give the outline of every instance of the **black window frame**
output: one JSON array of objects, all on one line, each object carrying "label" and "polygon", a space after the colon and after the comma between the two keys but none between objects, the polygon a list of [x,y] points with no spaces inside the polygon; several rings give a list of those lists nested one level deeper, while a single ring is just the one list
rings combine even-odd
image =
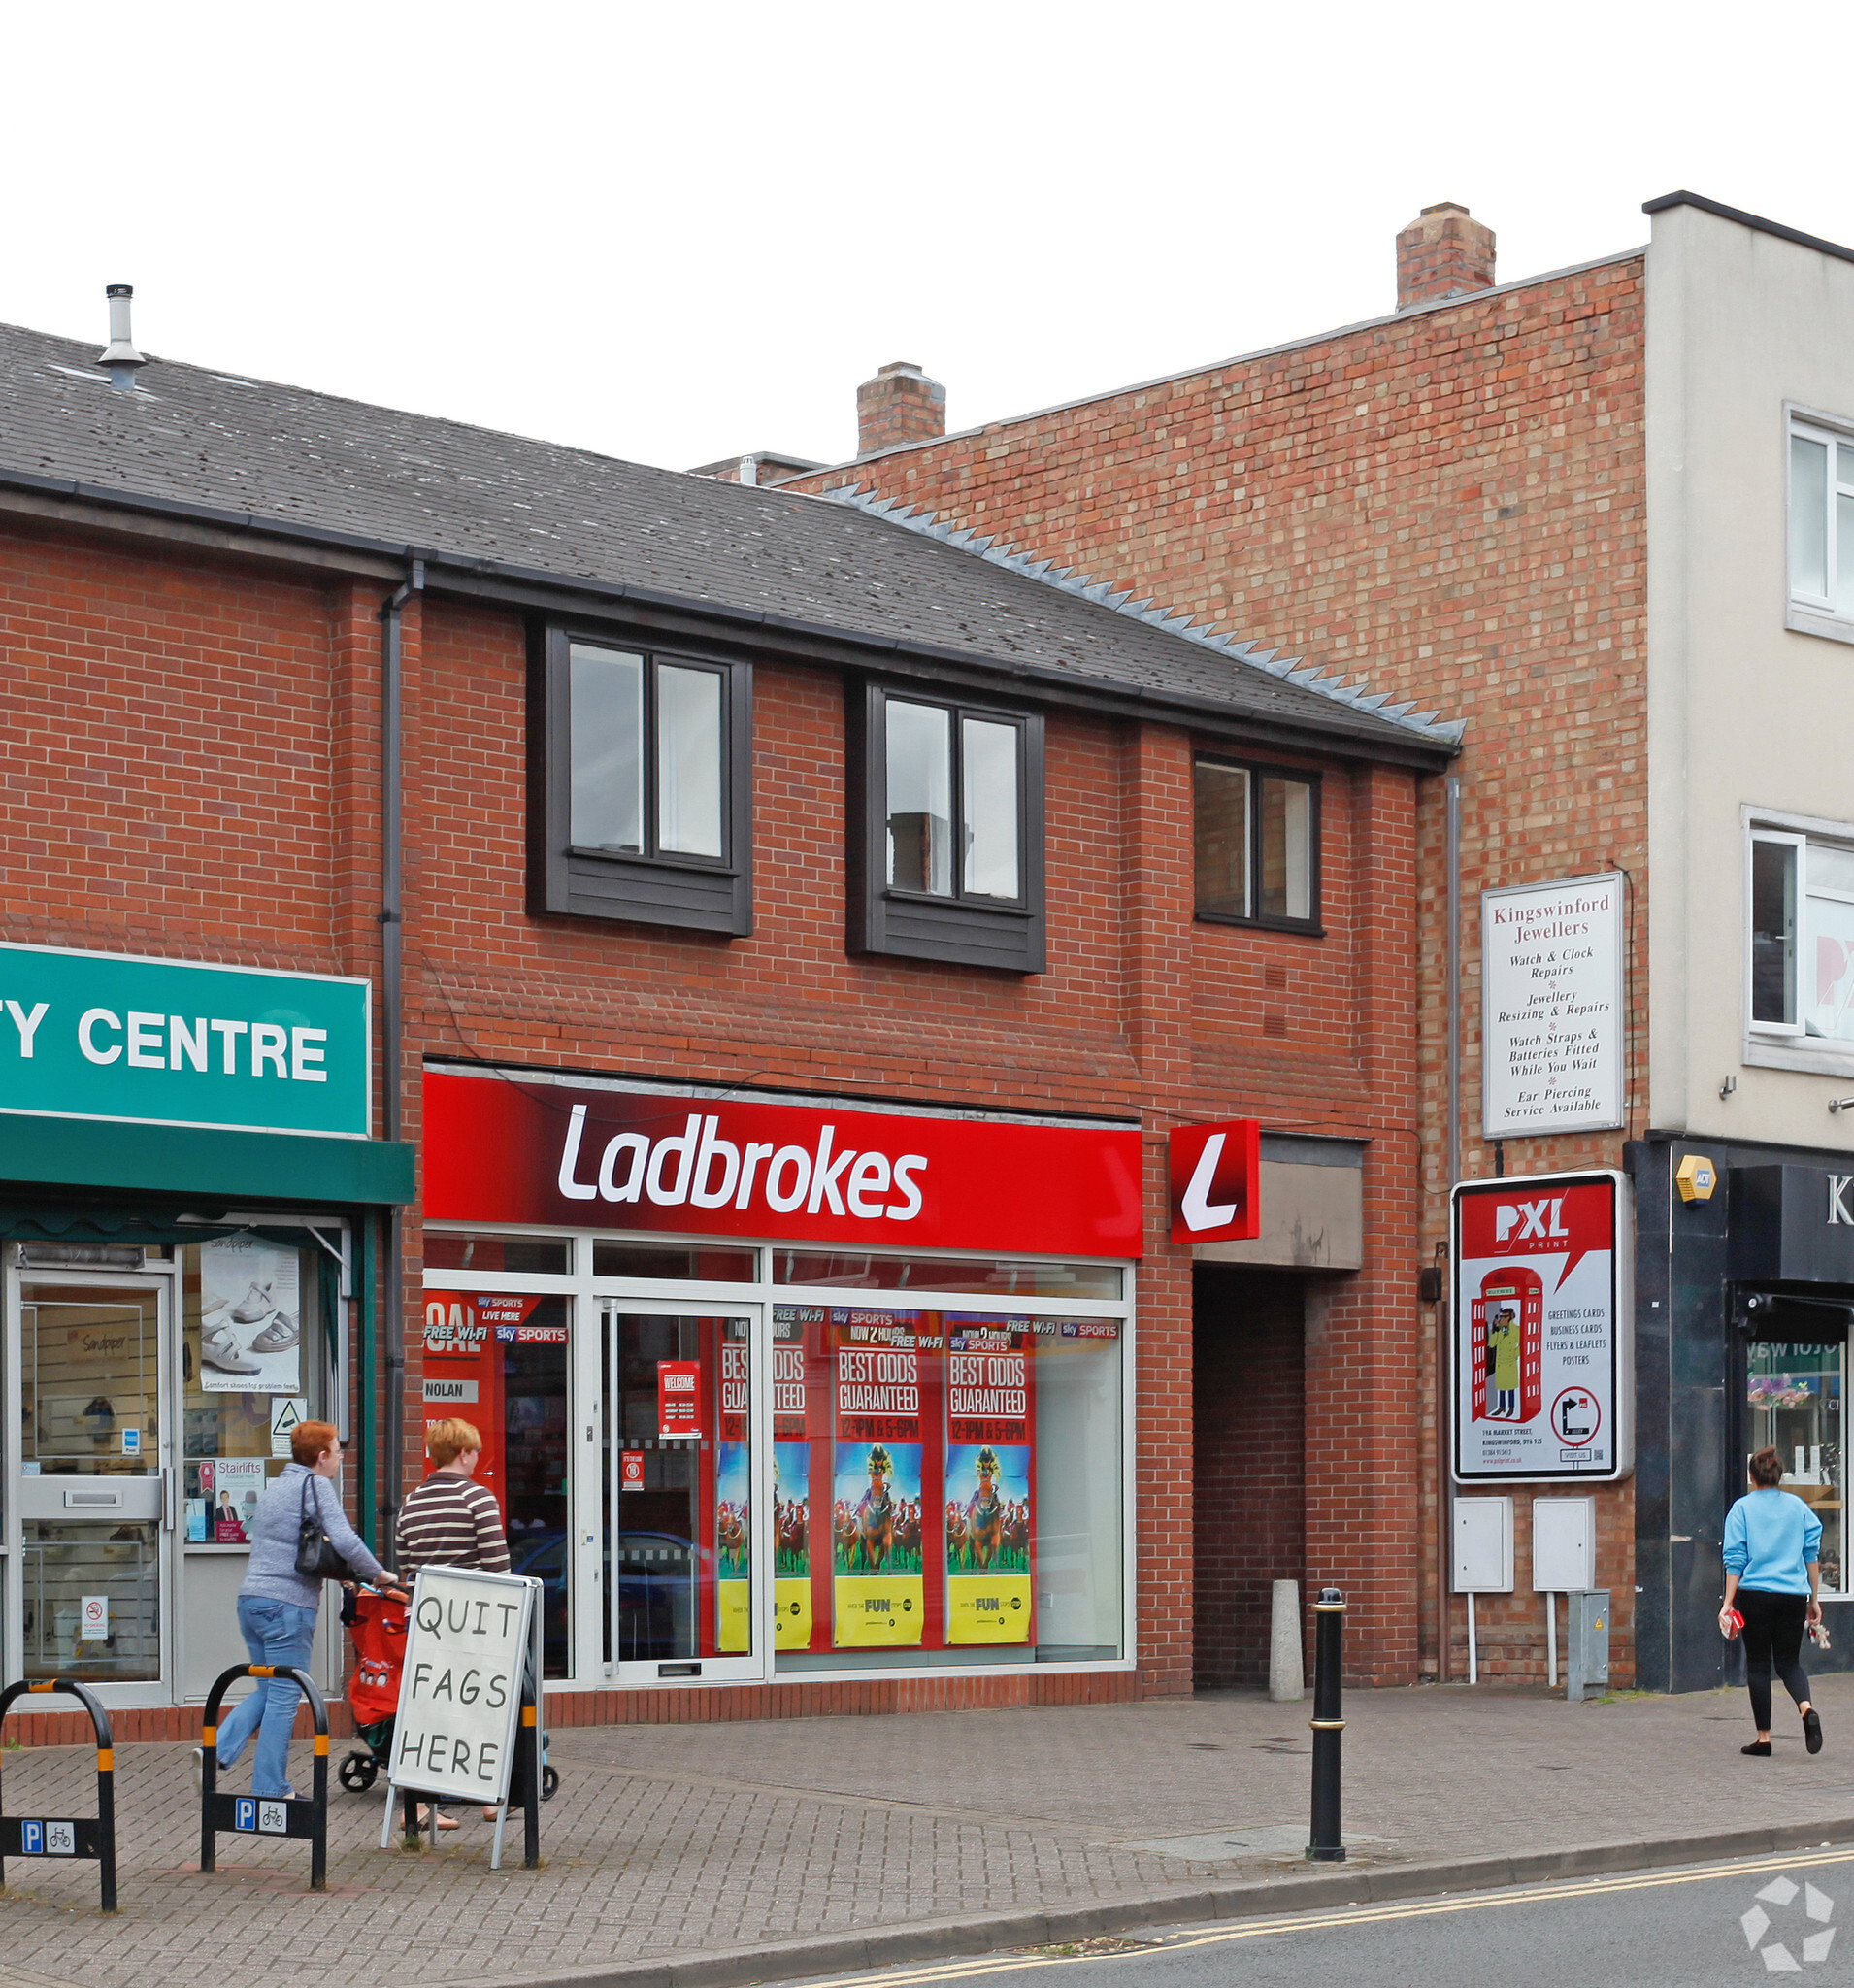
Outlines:
[{"label": "black window frame", "polygon": [[[618,629],[573,621],[551,621],[531,631],[529,685],[530,911],[612,920],[744,937],[752,932],[752,665],[689,644],[663,644]],[[571,845],[571,652],[576,644],[645,658],[644,849],[636,855]],[[661,665],[702,670],[721,679],[721,858],[656,849],[656,676]]]},{"label": "black window frame", "polygon": [[[1236,754],[1195,747],[1192,755],[1193,810],[1193,892],[1194,921],[1323,937],[1322,866],[1322,773],[1316,770],[1249,759]],[[1271,778],[1293,781],[1309,787],[1308,829],[1308,877],[1310,916],[1299,918],[1254,911],[1246,915],[1202,909],[1198,896],[1196,814],[1197,801],[1197,771],[1201,763],[1242,771],[1248,776],[1247,839],[1250,904],[1259,906],[1262,899],[1262,780]]]},{"label": "black window frame", "polygon": [[[866,679],[849,692],[847,754],[850,776],[847,948],[851,953],[921,959],[1028,975],[1046,972],[1046,925],[1044,896],[1044,733],[1042,713],[932,684]],[[951,894],[924,893],[887,883],[886,713],[891,700],[947,711],[951,718],[954,818],[965,820],[962,719],[973,718],[1010,725],[1018,732],[1018,843],[1021,896],[1011,901],[966,892],[957,849]]]}]

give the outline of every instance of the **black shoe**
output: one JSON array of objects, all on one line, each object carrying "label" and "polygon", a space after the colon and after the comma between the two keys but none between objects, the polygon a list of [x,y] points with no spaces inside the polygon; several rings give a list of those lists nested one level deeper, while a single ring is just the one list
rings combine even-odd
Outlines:
[{"label": "black shoe", "polygon": [[1812,1755],[1820,1752],[1823,1742],[1823,1736],[1819,1713],[1812,1707],[1803,1714],[1803,1723],[1807,1752]]},{"label": "black shoe", "polygon": [[1743,1746],[1740,1750],[1745,1756],[1770,1757],[1772,1753],[1772,1743],[1768,1740],[1759,1740]]}]

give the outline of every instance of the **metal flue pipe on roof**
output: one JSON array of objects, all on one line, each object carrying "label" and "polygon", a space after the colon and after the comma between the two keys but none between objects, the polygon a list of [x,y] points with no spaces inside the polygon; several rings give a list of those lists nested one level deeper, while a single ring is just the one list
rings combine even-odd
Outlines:
[{"label": "metal flue pipe on roof", "polygon": [[135,384],[135,372],[148,361],[134,345],[131,333],[131,303],[134,286],[124,283],[107,285],[110,319],[110,343],[95,363],[109,370],[113,386],[121,389],[132,389]]}]

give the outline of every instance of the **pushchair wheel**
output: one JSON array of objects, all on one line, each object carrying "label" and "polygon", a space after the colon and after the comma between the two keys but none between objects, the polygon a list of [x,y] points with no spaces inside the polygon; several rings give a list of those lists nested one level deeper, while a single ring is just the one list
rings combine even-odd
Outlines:
[{"label": "pushchair wheel", "polygon": [[344,1757],[339,1766],[339,1778],[343,1787],[350,1792],[361,1793],[371,1788],[376,1781],[379,1770],[377,1761],[368,1752],[354,1751]]},{"label": "pushchair wheel", "polygon": [[544,1802],[550,1801],[557,1792],[559,1785],[559,1776],[556,1769],[549,1765],[544,1765],[542,1773],[541,1798]]}]

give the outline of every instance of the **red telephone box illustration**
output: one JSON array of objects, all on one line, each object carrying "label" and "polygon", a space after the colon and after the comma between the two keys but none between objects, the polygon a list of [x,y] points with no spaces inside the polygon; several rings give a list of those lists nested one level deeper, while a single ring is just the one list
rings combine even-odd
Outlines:
[{"label": "red telephone box illustration", "polygon": [[1519,1266],[1501,1266],[1483,1276],[1480,1294],[1471,1304],[1472,1417],[1475,1421],[1531,1422],[1541,1410],[1542,1282],[1537,1274]]}]

